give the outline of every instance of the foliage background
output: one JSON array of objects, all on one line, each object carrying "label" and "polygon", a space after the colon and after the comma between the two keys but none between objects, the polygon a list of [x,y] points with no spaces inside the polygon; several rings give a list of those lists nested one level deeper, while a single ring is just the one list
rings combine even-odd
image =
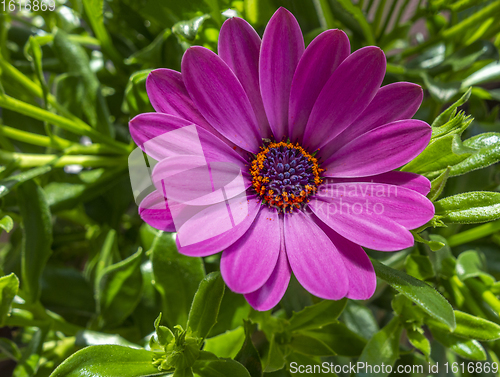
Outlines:
[{"label": "foliage background", "polygon": [[[0,3],[0,242],[0,327],[0,375],[5,376],[49,376],[62,361],[87,345],[115,344],[82,350],[55,372],[53,376],[138,376],[154,374],[151,351],[133,351],[115,346],[147,347],[158,314],[163,313],[161,323],[174,331],[180,359],[166,366],[162,373],[210,375],[245,376],[289,376],[289,362],[314,365],[326,360],[340,365],[361,360],[371,364],[414,365],[440,364],[440,375],[496,375],[484,367],[468,369],[470,361],[500,362],[500,283],[500,190],[500,122],[498,117],[500,94],[500,1],[466,0],[371,0],[352,2],[345,0],[164,0],[58,0],[55,11],[29,11],[9,10],[7,1]],[[325,302],[309,295],[293,279],[282,303],[272,312],[254,313],[242,297],[224,289],[218,274],[218,257],[188,258],[177,254],[172,236],[154,230],[139,219],[129,183],[126,158],[134,146],[128,134],[127,121],[138,113],[153,111],[145,91],[145,79],[152,68],[165,67],[179,70],[183,50],[192,45],[202,45],[216,51],[218,32],[230,9],[250,22],[261,35],[266,23],[279,5],[287,8],[297,17],[307,43],[326,28],[343,28],[350,36],[352,51],[366,45],[379,45],[388,55],[386,82],[413,81],[425,88],[425,100],[416,117],[434,125],[433,140],[424,153],[404,168],[434,179],[430,197],[436,201],[437,217],[418,235],[415,247],[392,254],[370,251],[379,279],[377,293],[368,302]],[[158,321],[152,348],[162,346],[172,340]],[[190,327],[198,328],[197,336],[173,328],[178,324],[185,328],[189,315]],[[222,358],[235,358],[233,363],[197,351],[200,347]],[[197,315],[204,304],[210,309],[208,314]],[[448,105],[462,99],[438,117]],[[453,362],[463,366],[452,372]],[[442,366],[449,361],[449,372]]]}]

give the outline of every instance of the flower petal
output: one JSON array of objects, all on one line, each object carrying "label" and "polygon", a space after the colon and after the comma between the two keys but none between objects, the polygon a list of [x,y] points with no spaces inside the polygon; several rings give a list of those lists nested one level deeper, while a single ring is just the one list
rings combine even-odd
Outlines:
[{"label": "flower petal", "polygon": [[386,61],[383,51],[379,47],[370,46],[359,49],[346,58],[335,71],[323,88],[315,103],[306,126],[303,139],[305,146],[312,150],[318,149],[339,134],[345,129],[360,115],[373,99],[380,87],[385,73]]},{"label": "flower petal", "polygon": [[387,217],[408,229],[414,229],[423,225],[433,218],[435,210],[432,202],[426,197],[415,191],[405,187],[388,184],[367,182],[333,183],[322,184],[316,196],[318,199],[329,202],[333,205],[330,209],[334,211],[344,209],[348,215],[356,217]]},{"label": "flower petal", "polygon": [[292,142],[301,141],[306,124],[314,104],[325,84],[336,69],[349,55],[350,51],[350,45],[348,37],[343,31],[337,29],[335,30],[328,30],[318,35],[309,45],[306,49],[299,62],[292,81],[289,104],[288,125],[288,134]]},{"label": "flower petal", "polygon": [[292,271],[288,261],[284,245],[282,245],[279,253],[279,257],[273,272],[265,284],[257,290],[249,294],[245,294],[245,298],[254,309],[260,311],[266,311],[271,309],[277,305],[284,295],[287,289],[291,276]]},{"label": "flower petal", "polygon": [[169,115],[158,113],[144,113],[137,116],[129,122],[129,127],[132,138],[139,147],[150,156],[159,161],[168,157],[183,155],[199,156],[201,153],[209,161],[227,161],[242,166],[247,162],[243,158],[230,147],[220,139],[204,129],[195,125],[190,121]]},{"label": "flower petal", "polygon": [[316,222],[329,238],[335,246],[342,257],[348,275],[349,283],[349,289],[346,297],[350,299],[361,300],[369,299],[374,293],[376,288],[376,275],[372,264],[362,247],[352,242],[341,236],[314,216],[317,220]]},{"label": "flower petal", "polygon": [[159,113],[164,113],[185,119],[202,127],[212,132],[216,132],[210,124],[205,119],[198,110],[189,96],[184,84],[181,73],[170,69],[159,68],[151,71],[146,80],[146,89],[151,103],[154,109]]},{"label": "flower petal", "polygon": [[286,214],[284,218],[284,228],[285,244],[288,260],[293,271],[298,280],[304,288],[314,295],[324,299],[337,300],[345,296],[348,290],[348,280],[346,271],[341,257],[337,250],[331,241],[321,229],[306,215],[302,211],[298,211],[291,214]]},{"label": "flower petal", "polygon": [[243,87],[253,108],[259,128],[261,136],[267,138],[271,137],[271,132],[262,100],[259,84],[259,57],[261,44],[261,40],[258,34],[248,22],[238,17],[233,17],[226,20],[222,26],[220,31],[218,43],[218,54],[233,71]]},{"label": "flower petal", "polygon": [[195,46],[188,49],[183,56],[182,65],[183,77],[188,93],[199,110],[215,129],[232,142],[244,149],[253,153],[258,153],[261,141],[255,116],[249,100],[242,86],[230,68],[213,52],[203,47]]},{"label": "flower petal", "polygon": [[341,148],[322,164],[326,171],[324,176],[348,178],[368,176],[383,173],[398,168],[411,160],[421,153],[429,143],[432,131],[430,126],[423,121],[410,119],[398,121],[379,127],[362,135]]},{"label": "flower petal", "polygon": [[139,214],[142,220],[154,228],[160,230],[167,232],[175,232],[175,228],[171,213],[170,212],[167,201],[161,193],[157,191],[153,191],[142,200],[139,206]]},{"label": "flower petal", "polygon": [[[413,236],[405,226],[410,227],[417,223],[421,225],[433,217],[433,208],[427,204],[428,199],[411,190],[393,186],[368,183],[348,184],[348,186],[341,184],[332,184],[327,187],[321,185],[321,192],[309,202],[309,206],[315,215],[335,231],[349,240],[362,246],[381,251],[391,251],[400,250],[412,246],[414,241]],[[383,186],[383,196],[378,196],[377,186]],[[413,220],[413,210],[417,211],[417,220]],[[401,213],[397,213],[398,208]]]},{"label": "flower petal", "polygon": [[294,16],[287,10],[281,7],[277,10],[268,23],[263,36],[259,65],[261,94],[269,123],[276,140],[280,140],[286,135],[288,128],[288,112],[291,84],[298,63],[304,51],[304,42],[300,27]]},{"label": "flower petal", "polygon": [[239,293],[248,293],[253,292],[263,286],[271,275],[277,263],[280,249],[280,221],[278,211],[264,206],[260,211],[251,227],[243,236],[230,246],[224,250],[221,259],[220,269],[225,282],[232,291]]},{"label": "flower petal", "polygon": [[[244,219],[239,223],[223,233],[213,237],[203,240],[199,242],[187,245],[181,243],[179,232],[187,232],[188,236],[190,232],[199,232],[199,223],[203,221],[207,222],[207,218],[196,221],[183,228],[180,229],[177,235],[176,242],[179,252],[185,255],[192,256],[208,256],[219,252],[227,248],[243,236],[253,223],[254,220],[261,208],[260,200],[258,200],[253,196],[249,196],[246,202],[248,206],[248,210]],[[217,218],[211,217],[209,222],[216,228],[219,222]],[[227,217],[222,217],[222,222],[226,221]]]},{"label": "flower petal", "polygon": [[417,192],[425,196],[430,192],[431,184],[429,180],[425,177],[414,173],[397,171],[392,171],[373,176],[350,178],[325,178],[323,182],[327,184],[332,183],[366,182],[381,183],[399,186],[407,188]]},{"label": "flower petal", "polygon": [[416,84],[405,82],[397,82],[385,86],[379,89],[377,93],[369,105],[357,119],[340,134],[319,150],[319,154],[325,161],[332,154],[346,144],[363,134],[382,125],[399,120],[410,119],[417,111],[422,101],[423,95],[422,88]]}]

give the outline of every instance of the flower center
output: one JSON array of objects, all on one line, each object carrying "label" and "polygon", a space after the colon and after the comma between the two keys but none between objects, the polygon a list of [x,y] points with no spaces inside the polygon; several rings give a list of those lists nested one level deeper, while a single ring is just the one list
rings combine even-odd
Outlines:
[{"label": "flower center", "polygon": [[302,148],[298,144],[294,145],[286,142],[272,142],[261,147],[261,152],[257,154],[251,165],[250,172],[253,178],[252,183],[257,195],[259,195],[263,203],[281,210],[285,212],[290,212],[295,208],[300,208],[301,204],[309,202],[308,197],[316,192],[318,186],[323,181],[319,174],[325,170],[320,168],[317,159]]}]

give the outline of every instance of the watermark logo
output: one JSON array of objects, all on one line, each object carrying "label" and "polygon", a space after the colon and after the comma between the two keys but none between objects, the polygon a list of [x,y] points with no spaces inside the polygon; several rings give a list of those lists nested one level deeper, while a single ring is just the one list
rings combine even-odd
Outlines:
[{"label": "watermark logo", "polygon": [[[144,152],[138,147],[129,156],[129,171],[132,188],[136,204],[145,210],[164,210],[170,213],[181,246],[186,246],[213,238],[224,233],[240,224],[248,216],[248,202],[244,177],[240,167],[234,163],[213,161],[209,157],[209,144],[202,141],[196,127],[192,125],[164,133],[148,140],[143,145]],[[158,200],[146,200],[152,196]],[[208,153],[204,150],[203,146],[207,147]]]}]

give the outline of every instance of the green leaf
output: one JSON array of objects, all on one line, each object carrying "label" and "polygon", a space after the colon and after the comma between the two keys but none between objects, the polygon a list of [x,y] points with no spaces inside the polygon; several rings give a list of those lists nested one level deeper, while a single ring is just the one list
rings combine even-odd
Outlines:
[{"label": "green leaf", "polygon": [[[471,315],[461,311],[455,310],[456,326],[455,330],[451,332],[454,336],[481,341],[490,341],[500,339],[500,325],[482,318]],[[430,318],[425,322],[429,325],[445,333],[450,333],[450,331],[441,323]]]},{"label": "green leaf", "polygon": [[46,165],[46,166],[37,167],[29,170],[9,177],[0,181],[0,198],[8,194],[9,192],[20,184],[27,181],[44,174],[52,170],[51,166]]},{"label": "green leaf", "polygon": [[204,350],[215,354],[219,357],[228,358],[234,358],[244,343],[245,339],[245,332],[243,326],[241,326],[235,329],[205,340]]},{"label": "green leaf", "polygon": [[48,331],[48,327],[44,326],[36,330],[27,346],[23,351],[22,357],[19,361],[13,373],[13,377],[30,377],[37,374],[40,362],[42,355],[43,347]]},{"label": "green leaf", "polygon": [[292,335],[292,340],[291,347],[302,353],[319,356],[326,356],[335,354],[350,357],[356,357],[360,355],[366,343],[365,339],[348,329],[345,324],[335,320],[335,322],[327,325],[319,329],[300,331]]},{"label": "green leaf", "polygon": [[251,322],[245,320],[244,324],[245,338],[243,345],[234,359],[243,365],[248,371],[251,377],[262,377],[263,373],[261,360],[259,354],[254,345],[251,338],[254,326]]},{"label": "green leaf", "polygon": [[451,167],[450,176],[462,175],[474,170],[481,169],[494,164],[500,161],[500,133],[495,133],[491,132],[489,133],[482,133],[464,141],[463,144],[465,147],[477,149],[477,151],[462,161]]},{"label": "green leaf", "polygon": [[23,220],[23,241],[22,246],[21,273],[23,285],[23,290],[26,301],[32,303],[37,301],[40,296],[40,279],[46,263],[51,255],[52,235],[52,229],[51,214],[46,199],[44,191],[37,184],[32,181],[27,181],[18,188],[18,201],[20,210]]},{"label": "green leaf", "polygon": [[279,376],[286,376],[293,375],[291,376],[301,375],[313,377],[337,377],[337,374],[334,373],[330,367],[331,363],[327,363],[328,369],[320,362],[318,358],[310,357],[299,353],[293,352],[286,356],[289,367],[290,374],[279,374]]},{"label": "green leaf", "polygon": [[311,329],[320,328],[330,323],[335,322],[345,308],[348,299],[341,299],[343,300],[336,301],[324,300],[317,304],[305,308],[301,311],[293,314],[290,320],[290,324],[286,331],[306,330]]},{"label": "green leaf", "polygon": [[201,258],[190,257],[180,254],[177,250],[172,234],[160,232],[155,239],[150,251],[154,278],[154,284],[161,296],[162,300],[162,309],[165,321],[172,327],[178,324],[185,324],[187,320],[192,301],[199,285],[205,275],[203,263]]},{"label": "green leaf", "polygon": [[431,189],[428,195],[427,196],[430,200],[434,202],[441,194],[445,186],[449,176],[451,168],[447,166],[446,170],[437,177],[431,181]]},{"label": "green leaf", "polygon": [[431,332],[434,337],[437,341],[445,346],[458,355],[466,359],[478,361],[483,361],[487,359],[487,356],[485,350],[477,340],[466,340],[458,337],[454,335],[441,330],[435,327],[430,327]]},{"label": "green leaf", "polygon": [[469,192],[459,194],[441,199],[435,203],[435,207],[436,213],[443,222],[467,224],[487,222],[500,218],[500,193],[494,192]]},{"label": "green leaf", "polygon": [[121,336],[116,334],[112,334],[104,333],[96,331],[88,330],[82,330],[78,331],[75,337],[75,345],[79,347],[84,347],[100,345],[117,345],[130,347],[135,348],[139,348],[139,346],[133,343],[128,341]]},{"label": "green leaf", "polygon": [[4,326],[5,320],[10,312],[12,302],[18,291],[19,287],[19,281],[17,277],[14,273],[10,273],[12,274],[6,276],[0,277],[0,326]]},{"label": "green leaf", "polygon": [[428,89],[431,96],[441,103],[445,103],[452,99],[460,90],[462,86],[461,85],[462,83],[458,81],[448,82],[443,82],[437,79],[433,78],[424,72],[421,75],[425,84]]},{"label": "green leaf", "polygon": [[470,97],[471,93],[470,87],[462,96],[460,99],[455,102],[444,111],[436,118],[432,124],[433,130],[442,126],[454,117],[456,113],[458,107],[462,106],[466,102],[467,102]]},{"label": "green leaf", "polygon": [[359,37],[364,38],[368,45],[375,45],[374,34],[361,9],[350,1],[348,0],[330,0],[329,2],[332,8],[332,12],[336,18],[337,18],[350,29]]},{"label": "green leaf", "polygon": [[407,334],[409,342],[416,348],[422,352],[426,357],[430,357],[431,347],[429,340],[422,334],[419,331],[411,329],[407,329]]},{"label": "green leaf", "polygon": [[470,86],[477,85],[495,80],[500,78],[500,62],[493,62],[475,72],[462,82],[462,89]]},{"label": "green leaf", "polygon": [[14,223],[11,217],[9,216],[4,216],[4,217],[0,219],[0,228],[4,230],[8,233],[13,229]]},{"label": "green leaf", "polygon": [[140,300],[142,289],[142,277],[140,269],[141,260],[143,252],[140,248],[136,253],[120,262],[105,268],[102,272],[97,288],[97,298],[99,318],[102,326],[116,326],[122,323],[132,312]]},{"label": "green leaf", "polygon": [[[402,330],[402,326],[397,318],[394,318],[369,340],[358,361],[372,365],[381,365],[382,363],[386,365],[393,365],[399,357],[399,342]],[[359,377],[366,377],[387,376],[389,373],[371,373],[368,371],[357,372]]]},{"label": "green leaf", "polygon": [[193,366],[193,371],[201,377],[250,377],[249,372],[241,364],[236,361],[228,359],[221,359],[217,360],[198,360]]},{"label": "green leaf", "polygon": [[423,174],[429,176],[436,176],[446,169],[449,166],[455,165],[463,161],[477,151],[475,149],[464,146],[459,135],[457,134],[450,134],[431,141],[427,148],[417,157],[402,168],[403,171],[410,171],[419,174]]},{"label": "green leaf", "polygon": [[434,277],[435,273],[431,262],[428,256],[418,255],[409,254],[405,261],[405,266],[407,274],[421,280],[425,280]]},{"label": "green leaf", "polygon": [[187,321],[187,328],[192,330],[195,335],[202,338],[206,338],[212,327],[216,324],[220,306],[224,292],[224,282],[219,272],[212,272],[205,277],[200,283],[199,287],[194,297]]},{"label": "green leaf", "polygon": [[447,300],[431,286],[423,282],[408,275],[401,271],[390,268],[377,261],[372,259],[377,276],[385,281],[395,289],[419,306],[431,316],[444,323],[451,329],[455,329],[455,321],[453,309]]},{"label": "green leaf", "polygon": [[64,31],[57,29],[54,36],[54,48],[59,58],[66,65],[67,73],[79,78],[81,81],[83,90],[82,109],[90,124],[100,132],[107,135],[114,135],[114,129],[109,120],[109,111],[105,100],[101,92],[100,84],[95,73],[91,71],[89,59],[83,47],[70,40]]},{"label": "green leaf", "polygon": [[345,309],[342,314],[342,319],[343,321],[349,329],[362,337],[366,339],[371,339],[374,334],[379,330],[378,324],[372,312],[369,308],[364,305],[359,304],[354,301],[349,301]]},{"label": "green leaf", "polygon": [[456,269],[457,276],[463,281],[469,278],[482,276],[485,279],[490,280],[492,285],[496,280],[490,275],[486,273],[487,269],[486,265],[487,261],[483,254],[473,250],[469,250],[461,253],[457,258]]},{"label": "green leaf", "polygon": [[138,377],[159,375],[159,371],[152,363],[154,352],[115,345],[99,345],[85,348],[73,354],[60,365],[56,369],[49,377],[79,377],[84,376],[107,377]]}]

